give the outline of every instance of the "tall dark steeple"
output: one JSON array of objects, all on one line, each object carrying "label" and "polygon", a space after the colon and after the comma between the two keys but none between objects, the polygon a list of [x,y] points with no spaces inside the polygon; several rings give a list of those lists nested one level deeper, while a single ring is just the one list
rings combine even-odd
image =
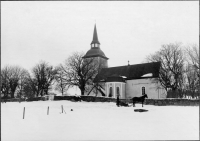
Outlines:
[{"label": "tall dark steeple", "polygon": [[100,49],[100,41],[99,43],[97,32],[96,25],[95,23],[93,35],[93,39],[90,45],[91,45],[91,48],[86,54],[83,58],[99,57],[103,58],[107,60],[109,59],[105,56],[104,52]]},{"label": "tall dark steeple", "polygon": [[95,58],[97,59],[99,63],[103,63],[103,67],[108,67],[108,65],[107,60],[110,59],[106,57],[104,53],[100,48],[100,42],[99,42],[97,33],[96,24],[95,25],[93,35],[93,39],[90,45],[91,45],[91,49],[87,51],[87,52],[83,57],[84,59],[91,58]]},{"label": "tall dark steeple", "polygon": [[96,28],[96,24],[95,24],[93,36],[93,41],[92,39],[91,45],[97,43],[95,44],[100,44],[99,40],[98,42],[98,37]]}]

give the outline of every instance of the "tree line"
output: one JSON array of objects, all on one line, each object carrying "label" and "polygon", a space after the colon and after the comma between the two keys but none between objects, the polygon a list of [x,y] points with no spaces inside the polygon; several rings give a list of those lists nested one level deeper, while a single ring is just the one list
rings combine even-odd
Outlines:
[{"label": "tree line", "polygon": [[[82,52],[75,52],[66,59],[64,63],[54,67],[45,61],[41,61],[37,64],[31,69],[31,73],[25,69],[21,67],[17,66],[4,66],[1,70],[1,97],[6,98],[14,98],[15,93],[19,97],[28,97],[26,98],[48,95],[50,90],[55,86],[55,89],[63,94],[71,87],[77,86],[80,90],[82,96],[86,92],[93,90],[94,91],[101,90],[102,86],[98,83],[94,84],[93,81],[95,77],[98,73],[103,67],[103,62],[97,58],[83,59],[84,53]],[[200,92],[200,74],[199,67],[200,69],[199,58],[199,48],[196,44],[185,47],[180,43],[169,43],[161,46],[160,50],[154,53],[147,56],[146,59],[147,62],[161,62],[161,66],[158,79],[156,79],[166,91],[178,91],[179,93],[178,97],[182,98],[184,93],[189,92],[192,97],[195,97],[195,94]]]},{"label": "tree line", "polygon": [[55,86],[55,90],[56,90],[62,93],[62,95],[71,87],[77,86],[80,90],[82,95],[87,91],[94,85],[93,80],[99,71],[102,64],[98,59],[94,58],[87,59],[83,59],[84,53],[82,52],[75,52],[66,59],[64,63],[54,67],[46,62],[45,61],[41,61],[33,67],[30,74],[26,69],[18,66],[11,66],[7,65],[1,69],[1,98],[14,98],[16,94],[18,98],[26,97],[28,98],[41,96],[48,95],[50,90]]},{"label": "tree line", "polygon": [[200,61],[199,54],[199,49],[198,45],[195,44],[184,47],[181,43],[172,43],[168,44],[162,45],[160,50],[153,54],[148,55],[146,59],[149,62],[156,62],[160,61],[161,62],[161,66],[159,74],[159,78],[156,81],[160,82],[161,86],[167,91],[177,95],[173,97],[177,97],[182,98],[186,96],[190,96],[193,98],[198,97],[200,92],[200,66],[199,59]]}]

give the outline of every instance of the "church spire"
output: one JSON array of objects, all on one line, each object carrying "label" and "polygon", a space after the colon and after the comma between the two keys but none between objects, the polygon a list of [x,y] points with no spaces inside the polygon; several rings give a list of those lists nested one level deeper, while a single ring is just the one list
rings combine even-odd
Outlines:
[{"label": "church spire", "polygon": [[99,47],[100,42],[98,40],[97,32],[96,28],[96,24],[95,24],[93,36],[93,41],[92,39],[91,45],[94,44],[98,44]]}]

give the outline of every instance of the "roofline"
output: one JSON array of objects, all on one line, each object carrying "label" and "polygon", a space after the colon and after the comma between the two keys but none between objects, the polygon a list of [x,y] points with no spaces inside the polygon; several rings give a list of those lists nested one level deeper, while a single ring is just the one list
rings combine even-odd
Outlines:
[{"label": "roofline", "polygon": [[147,79],[158,78],[160,77],[154,77],[156,76],[152,77],[145,77],[133,78],[128,78],[124,80],[132,80],[143,79]]},{"label": "roofline", "polygon": [[97,57],[101,57],[107,60],[110,59],[106,57],[101,55],[91,55],[89,56],[84,56],[81,58],[86,58]]},{"label": "roofline", "polygon": [[127,82],[119,81],[107,81],[104,83],[113,83],[111,82],[120,83],[125,83]]},{"label": "roofline", "polygon": [[[124,80],[134,80],[143,79],[147,79],[160,78],[158,77],[141,77],[137,78],[127,78]],[[94,83],[107,82],[111,82],[109,81],[97,81],[95,82]],[[116,82],[118,81],[114,81],[112,82]],[[125,81],[125,83],[126,83],[126,82]]]},{"label": "roofline", "polygon": [[118,66],[106,68],[104,69],[116,68],[120,67],[133,66],[140,65],[149,64],[156,63],[160,63],[160,61],[156,62],[152,62],[139,64],[127,65],[122,66]]}]

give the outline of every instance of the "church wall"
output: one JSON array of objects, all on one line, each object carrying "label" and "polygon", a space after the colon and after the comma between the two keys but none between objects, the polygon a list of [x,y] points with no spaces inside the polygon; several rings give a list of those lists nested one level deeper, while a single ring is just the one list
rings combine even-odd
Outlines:
[{"label": "church wall", "polygon": [[[95,63],[102,64],[102,68],[107,68],[108,67],[108,63],[106,59],[99,57],[93,57],[94,59],[94,63],[97,64]],[[85,58],[88,59],[92,59],[90,58]]]},{"label": "church wall", "polygon": [[146,88],[145,89],[145,92],[148,96],[148,98],[153,99],[165,98],[166,96],[166,91],[162,89],[157,89],[157,83],[153,82],[152,83],[152,79],[137,79],[135,80],[127,80],[126,87],[126,94],[127,98],[137,97],[142,96],[142,87]]},{"label": "church wall", "polygon": [[125,99],[125,83],[119,82],[106,82],[106,97],[109,97],[110,89],[111,86],[112,88],[112,97],[115,98],[117,97],[117,87],[119,87],[119,91],[120,97],[118,98],[123,99]]},{"label": "church wall", "polygon": [[122,86],[122,92],[123,96],[122,99],[126,99],[125,90],[125,85],[127,84],[123,83]]},{"label": "church wall", "polygon": [[98,58],[98,62],[101,63],[102,63],[102,67],[104,68],[108,68],[108,64],[106,59],[99,57]]},{"label": "church wall", "polygon": [[[103,68],[107,68],[108,66],[108,61],[106,59],[99,57],[93,57],[94,59],[94,63],[97,64],[101,64],[102,69]],[[85,58],[85,60],[90,59],[92,58]]]},{"label": "church wall", "polygon": [[[117,88],[118,86],[120,90],[120,99],[129,99],[133,97],[138,97],[142,96],[142,87],[145,87],[145,92],[148,96],[149,99],[155,99],[166,98],[166,92],[163,88],[157,89],[157,83],[153,82],[152,83],[152,79],[137,79],[135,80],[127,80],[126,83],[116,82],[107,82],[103,84],[104,90],[102,88],[102,91],[107,95],[104,97],[109,97],[109,91],[111,86],[112,88],[112,98],[116,98]],[[95,91],[93,90],[90,94],[90,96],[102,96],[102,95],[99,91]],[[85,95],[87,95],[86,93]]]}]

